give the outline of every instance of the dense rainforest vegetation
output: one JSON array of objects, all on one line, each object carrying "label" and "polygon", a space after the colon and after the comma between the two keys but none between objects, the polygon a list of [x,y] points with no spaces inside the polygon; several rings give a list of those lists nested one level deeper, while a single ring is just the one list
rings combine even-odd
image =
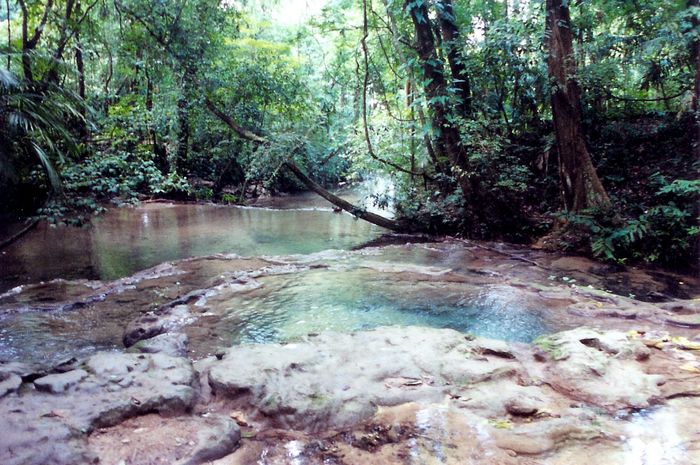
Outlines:
[{"label": "dense rainforest vegetation", "polygon": [[[461,234],[467,237],[538,243],[541,247],[588,252],[608,260],[694,267],[698,250],[700,38],[699,0],[333,0],[325,1],[222,0],[3,0],[0,82],[0,208],[8,215],[40,216],[54,222],[82,223],[109,203],[127,204],[151,197],[242,203],[263,194],[311,189],[358,216],[391,229]],[[372,177],[390,178],[394,189],[373,199],[379,205],[393,204],[395,219],[383,219],[326,192],[341,181],[355,181]]]}]

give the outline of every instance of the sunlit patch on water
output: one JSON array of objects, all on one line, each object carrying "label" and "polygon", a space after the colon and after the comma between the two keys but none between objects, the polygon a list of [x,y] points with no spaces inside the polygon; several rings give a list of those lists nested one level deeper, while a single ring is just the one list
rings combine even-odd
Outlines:
[{"label": "sunlit patch on water", "polygon": [[645,410],[631,415],[625,427],[626,434],[623,438],[625,453],[625,460],[623,465],[674,465],[687,463],[687,452],[684,442],[677,429],[677,419],[672,410],[663,408],[656,410]]}]

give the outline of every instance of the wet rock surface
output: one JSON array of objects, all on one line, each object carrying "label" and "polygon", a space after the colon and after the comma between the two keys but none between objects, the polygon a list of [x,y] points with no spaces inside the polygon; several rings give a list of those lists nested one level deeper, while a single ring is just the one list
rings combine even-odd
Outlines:
[{"label": "wet rock surface", "polygon": [[[345,427],[370,418],[378,405],[388,406],[417,401],[438,401],[462,384],[475,383],[515,374],[519,367],[514,361],[497,357],[490,359],[478,354],[477,346],[469,343],[460,332],[445,330],[441,331],[412,327],[395,328],[351,334],[325,333],[301,343],[282,345],[275,344],[234,347],[209,369],[209,382],[215,394],[254,405],[261,415],[276,427],[317,430]],[[370,354],[363,355],[366,350],[371,350]]]},{"label": "wet rock surface", "polygon": [[[450,241],[259,259],[220,255],[170,262],[113,283],[60,281],[13,290],[0,296],[0,418],[6,419],[0,439],[0,464],[219,464],[425,464],[590,465],[592,456],[602,465],[655,463],[681,465],[700,464],[700,346],[697,324],[700,312],[694,278],[629,269],[602,269],[600,264],[577,257],[558,257],[497,244],[487,245]],[[382,319],[363,320],[383,311],[393,319],[419,314],[414,301],[422,299],[428,311],[427,324],[446,327],[462,321],[444,317],[458,309],[491,332],[512,324],[535,335],[552,332],[529,343],[489,339],[454,330],[409,326],[349,331],[381,325]],[[317,300],[328,291],[355,304],[358,296],[382,294],[350,316],[330,312],[322,320]],[[232,345],[239,342],[260,340],[276,343]],[[479,320],[487,310],[496,308],[491,319]],[[58,338],[54,345],[33,342]],[[294,303],[298,313],[284,312]],[[247,339],[232,339],[243,330]],[[401,303],[386,310],[385,302]],[[344,331],[325,331],[328,325]],[[323,287],[338,281],[341,287]],[[77,350],[55,351],[64,346]]]},{"label": "wet rock surface", "polygon": [[[692,340],[663,333],[604,331],[582,328],[546,336],[530,345],[472,337],[452,330],[415,327],[389,327],[349,334],[322,333],[291,344],[255,344],[232,347],[221,356],[199,361],[194,369],[189,359],[167,355],[108,352],[96,354],[76,369],[39,378],[0,399],[0,415],[7,420],[8,433],[0,437],[0,462],[10,464],[42,464],[107,463],[131,465],[162,464],[381,464],[586,464],[593,455],[600,464],[641,463],[657,454],[674,459],[665,463],[691,465],[700,460],[700,427],[695,420],[700,413],[700,350]],[[49,385],[45,392],[35,388]]]},{"label": "wet rock surface", "polygon": [[0,403],[0,415],[5,421],[0,441],[0,463],[21,465],[54,463],[61,464],[92,463],[94,456],[86,447],[87,434],[97,428],[119,424],[126,419],[147,413],[177,414],[189,411],[194,406],[196,391],[194,371],[189,360],[159,354],[143,355],[106,352],[97,354],[87,360],[82,369],[47,376],[26,384],[19,392],[5,396]]},{"label": "wet rock surface", "polygon": [[[213,387],[213,399],[235,410],[249,437],[238,451],[214,463],[221,465],[255,463],[258,459],[270,464],[467,464],[586,464],[594,457],[599,464],[648,463],[694,464],[700,459],[700,425],[689,425],[689,418],[700,413],[697,392],[687,381],[700,385],[700,372],[693,372],[700,361],[697,351],[682,349],[680,345],[649,349],[657,336],[637,333],[605,332],[583,329],[553,335],[535,345],[504,345],[497,341],[470,339],[454,331],[419,328],[389,328],[349,335],[325,334],[299,344],[283,346],[250,346],[231,349],[221,360],[203,364]],[[248,360],[258,368],[257,373],[246,367]],[[672,384],[686,389],[663,389]]]},{"label": "wet rock surface", "polygon": [[176,357],[185,357],[187,354],[188,339],[186,335],[181,333],[164,333],[135,343],[132,347],[132,351],[144,353],[161,353]]},{"label": "wet rock surface", "polygon": [[88,438],[88,448],[92,453],[100,458],[100,463],[111,464],[132,464],[197,465],[226,456],[235,450],[240,440],[241,434],[239,426],[231,419],[221,415],[192,416],[169,418],[151,414],[131,419],[111,428],[100,428]]}]

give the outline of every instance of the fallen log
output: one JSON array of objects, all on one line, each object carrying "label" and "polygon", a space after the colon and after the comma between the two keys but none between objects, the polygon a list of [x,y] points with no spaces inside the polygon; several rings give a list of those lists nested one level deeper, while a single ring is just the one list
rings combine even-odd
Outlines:
[{"label": "fallen log", "polygon": [[[394,231],[402,231],[406,228],[399,222],[368,211],[362,207],[356,206],[332,193],[316,182],[307,175],[290,159],[283,163],[283,166],[287,168],[292,174],[310,190],[316,193],[334,205],[341,209],[350,213],[358,218],[384,228]],[[270,144],[269,140],[240,126],[228,115],[219,108],[207,96],[205,103],[208,109],[240,137],[257,144],[263,145]]]},{"label": "fallen log", "polygon": [[284,166],[291,172],[310,190],[316,193],[334,205],[344,210],[361,219],[376,225],[395,231],[401,231],[405,229],[398,221],[384,217],[368,211],[360,207],[358,207],[328,191],[305,174],[296,164],[291,161],[285,161]]}]

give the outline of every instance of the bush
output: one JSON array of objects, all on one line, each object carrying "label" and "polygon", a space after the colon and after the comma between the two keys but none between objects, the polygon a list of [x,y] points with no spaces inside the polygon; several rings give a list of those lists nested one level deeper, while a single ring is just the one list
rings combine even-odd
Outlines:
[{"label": "bush", "polygon": [[621,220],[614,218],[607,212],[590,210],[577,215],[569,215],[567,219],[584,230],[590,235],[592,252],[597,257],[622,263],[630,260],[667,265],[691,265],[698,252],[699,222],[697,200],[700,195],[700,180],[676,180],[670,183],[656,173],[655,182],[661,186],[657,191],[655,197],[663,202],[650,207],[637,217]]}]

